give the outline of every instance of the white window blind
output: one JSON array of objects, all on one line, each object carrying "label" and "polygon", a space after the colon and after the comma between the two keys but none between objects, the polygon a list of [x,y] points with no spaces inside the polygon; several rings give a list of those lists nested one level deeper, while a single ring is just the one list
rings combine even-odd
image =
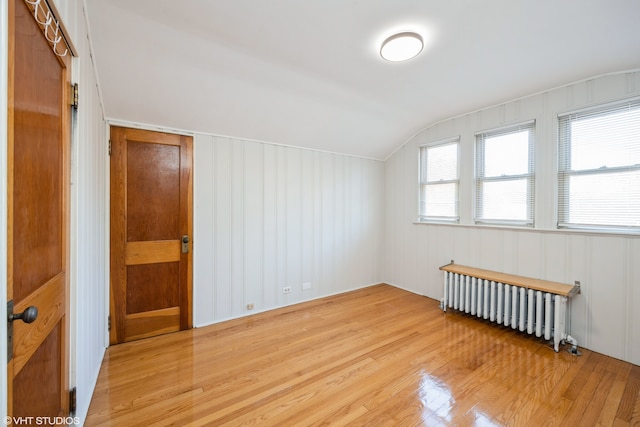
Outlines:
[{"label": "white window blind", "polygon": [[558,226],[568,228],[580,228],[605,230],[640,231],[640,99],[582,111],[559,116]]},{"label": "white window blind", "polygon": [[476,134],[475,204],[474,219],[476,223],[530,226],[534,225],[534,155],[535,121],[529,122]]},{"label": "white window blind", "polygon": [[419,217],[420,221],[433,221],[458,222],[459,218],[458,209],[458,190],[459,184],[458,161],[458,149],[460,136],[418,147],[420,151],[420,165],[419,172],[420,176]]}]

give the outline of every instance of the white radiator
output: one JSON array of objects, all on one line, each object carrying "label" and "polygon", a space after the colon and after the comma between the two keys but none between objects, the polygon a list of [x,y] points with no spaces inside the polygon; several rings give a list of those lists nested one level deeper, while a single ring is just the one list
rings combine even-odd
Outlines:
[{"label": "white radiator", "polygon": [[[560,344],[566,341],[573,345],[571,352],[577,354],[577,341],[569,335],[566,326],[568,297],[579,293],[579,282],[573,287],[567,285],[571,290],[560,294],[534,289],[509,282],[523,282],[522,277],[492,272],[450,264],[441,268],[444,272],[444,297],[442,301],[442,310],[453,309],[530,334],[549,340],[553,339],[555,351],[558,353]],[[471,275],[476,271],[484,273],[478,275],[486,277],[494,275],[496,280]],[[465,273],[452,272],[448,270],[470,270]],[[517,280],[504,280],[514,278]]]}]

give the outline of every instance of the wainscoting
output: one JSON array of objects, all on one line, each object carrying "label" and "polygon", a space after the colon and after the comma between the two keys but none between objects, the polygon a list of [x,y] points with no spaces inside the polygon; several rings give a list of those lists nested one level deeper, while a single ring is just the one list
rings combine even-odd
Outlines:
[{"label": "wainscoting", "polygon": [[[195,134],[194,147],[194,326],[203,326],[313,299],[352,290],[380,282],[382,263],[381,259],[384,165],[381,161],[232,138]],[[289,293],[283,293],[285,287],[291,288]]]},{"label": "wainscoting", "polygon": [[[557,192],[558,114],[577,110],[591,106],[640,96],[640,70],[597,77],[568,85],[440,122],[426,128],[409,141],[385,162],[384,265],[381,281],[436,299],[443,297],[438,268],[453,259],[456,263],[513,274],[565,283],[581,282],[582,294],[573,300],[570,316],[571,333],[584,347],[640,365],[640,329],[632,326],[640,323],[640,292],[636,289],[640,279],[640,237],[636,234],[616,234],[557,229]],[[473,212],[475,132],[536,119],[535,228],[474,225]],[[418,209],[418,145],[460,135],[460,225],[416,224]]]},{"label": "wainscoting", "polygon": [[581,357],[562,351],[557,353],[543,340],[462,314],[441,312],[438,301],[386,285],[375,286],[196,329],[110,347],[107,351],[87,419],[86,426],[115,425],[139,426],[156,425],[394,425],[626,425],[640,423],[640,367],[584,349]]}]

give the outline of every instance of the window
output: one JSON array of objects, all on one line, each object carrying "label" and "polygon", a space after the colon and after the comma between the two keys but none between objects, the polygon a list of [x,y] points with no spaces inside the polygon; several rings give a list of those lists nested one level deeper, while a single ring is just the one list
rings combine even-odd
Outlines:
[{"label": "window", "polygon": [[513,225],[533,226],[534,208],[534,145],[535,121],[476,134],[476,147],[475,212],[474,219],[476,223],[483,223]]},{"label": "window", "polygon": [[458,188],[459,184],[458,167],[458,149],[460,137],[456,137],[419,147],[420,151],[420,185],[419,208],[419,220],[424,221],[435,221],[458,222],[459,218],[458,209]]},{"label": "window", "polygon": [[640,231],[640,99],[628,102],[559,116],[558,213],[558,227]]}]

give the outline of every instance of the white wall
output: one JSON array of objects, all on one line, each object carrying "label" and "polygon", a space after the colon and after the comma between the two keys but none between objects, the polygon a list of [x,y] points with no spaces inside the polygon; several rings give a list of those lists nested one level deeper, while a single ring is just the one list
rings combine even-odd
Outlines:
[{"label": "white wall", "polygon": [[[556,214],[556,190],[557,114],[593,105],[640,95],[640,71],[603,76],[569,85],[441,122],[425,128],[402,147],[385,163],[385,236],[383,281],[437,299],[443,298],[442,277],[438,267],[454,259],[456,263],[550,280],[572,283],[575,279],[582,282],[582,294],[573,299],[571,311],[571,334],[579,340],[578,345],[640,365],[640,329],[632,326],[640,324],[640,236],[585,233],[555,230]],[[471,205],[473,185],[473,148],[475,132],[531,119],[536,119],[536,229],[499,228],[473,225]],[[460,225],[416,224],[418,208],[418,146],[425,143],[461,134]]]},{"label": "white wall", "polygon": [[91,56],[88,28],[82,0],[56,1],[60,15],[79,54],[72,62],[72,83],[79,83],[79,109],[74,113],[72,126],[71,173],[71,218],[70,231],[71,237],[70,296],[70,387],[77,387],[77,415],[84,422],[103,357],[106,345],[106,329],[108,285],[108,251],[107,247],[108,225],[108,191],[106,125],[97,84],[95,68]]},{"label": "white wall", "polygon": [[108,284],[108,251],[107,247],[108,225],[108,190],[106,126],[96,79],[96,73],[92,62],[86,22],[82,1],[65,1],[64,20],[71,33],[78,55],[72,66],[72,82],[79,84],[79,106],[73,125],[72,157],[71,222],[71,283],[70,302],[71,330],[70,387],[77,387],[77,416],[84,421],[101,365],[106,345],[106,331]]},{"label": "white wall", "polygon": [[[194,144],[194,326],[201,326],[311,299],[346,291],[380,282],[381,270],[379,255],[382,241],[383,181],[384,165],[378,161],[251,141],[196,134]],[[292,293],[284,294],[281,289],[286,286],[292,287]],[[302,290],[302,283],[311,283],[311,290]],[[247,304],[254,304],[254,310],[247,310]]]}]

